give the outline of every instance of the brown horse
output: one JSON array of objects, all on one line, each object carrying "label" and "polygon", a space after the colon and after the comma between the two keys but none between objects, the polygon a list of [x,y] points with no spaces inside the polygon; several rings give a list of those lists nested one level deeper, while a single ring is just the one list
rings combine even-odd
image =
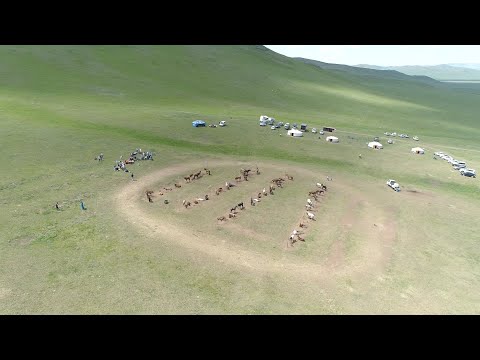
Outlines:
[{"label": "brown horse", "polygon": [[241,176],[237,176],[236,178],[235,176],[235,181],[240,182],[242,178]]},{"label": "brown horse", "polygon": [[181,185],[179,184],[175,184],[177,183],[174,184],[176,188],[181,188]]},{"label": "brown horse", "polygon": [[220,216],[222,217],[218,217],[217,220],[221,221],[225,221],[226,219],[226,217],[224,216]]},{"label": "brown horse", "polygon": [[205,200],[209,200],[209,198],[208,194],[206,195],[205,196]]},{"label": "brown horse", "polygon": [[172,191],[173,189],[172,188],[168,188],[164,187],[163,189],[167,191]]},{"label": "brown horse", "polygon": [[187,183],[190,182],[190,176],[188,176],[184,177],[184,178]]},{"label": "brown horse", "polygon": [[228,216],[229,218],[233,218],[236,217],[236,214],[232,213],[229,213]]}]

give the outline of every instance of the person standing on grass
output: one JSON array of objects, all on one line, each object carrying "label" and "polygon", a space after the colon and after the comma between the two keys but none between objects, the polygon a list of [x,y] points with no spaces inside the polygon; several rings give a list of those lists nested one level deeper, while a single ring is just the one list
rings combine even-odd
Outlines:
[{"label": "person standing on grass", "polygon": [[61,210],[60,209],[58,202],[57,201],[55,206],[57,210]]},{"label": "person standing on grass", "polygon": [[83,210],[87,210],[86,209],[85,205],[83,201],[81,201],[81,205],[80,203],[81,207],[81,209]]},{"label": "person standing on grass", "polygon": [[131,173],[131,178],[133,182],[134,180],[134,175],[135,174]]}]

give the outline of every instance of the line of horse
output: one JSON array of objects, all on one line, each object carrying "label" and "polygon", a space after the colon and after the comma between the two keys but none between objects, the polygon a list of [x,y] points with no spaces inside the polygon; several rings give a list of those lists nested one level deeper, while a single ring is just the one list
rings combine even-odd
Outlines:
[{"label": "line of horse", "polygon": [[[309,197],[305,206],[306,208],[306,214],[302,215],[302,219],[299,224],[299,227],[303,229],[307,228],[308,226],[306,222],[307,220],[315,221],[315,204]],[[321,183],[316,183],[317,189],[308,192],[308,195],[314,198],[315,202],[319,202],[319,196],[327,191],[327,186]],[[304,238],[299,235],[305,233],[301,230],[294,229],[289,238],[287,243],[287,247],[293,246],[295,242],[300,241],[305,242]]]}]

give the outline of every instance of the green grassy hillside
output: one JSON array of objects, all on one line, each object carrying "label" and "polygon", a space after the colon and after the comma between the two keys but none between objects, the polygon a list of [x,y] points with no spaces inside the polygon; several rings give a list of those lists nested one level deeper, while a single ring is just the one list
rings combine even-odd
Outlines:
[{"label": "green grassy hillside", "polygon": [[385,67],[370,65],[364,65],[362,64],[357,67],[381,70],[398,71],[398,72],[409,75],[416,75],[427,76],[434,79],[446,81],[447,80],[473,80],[480,81],[480,70],[474,68],[470,68],[452,65],[443,65],[421,66],[417,65],[403,66],[389,66]]},{"label": "green grassy hillside", "polygon": [[[372,298],[383,301],[380,312],[414,312],[417,299],[443,299],[429,308],[427,303],[418,312],[446,312],[454,299],[456,312],[478,311],[478,303],[466,296],[479,285],[477,239],[467,233],[480,212],[475,204],[480,194],[478,181],[461,177],[430,157],[432,151],[443,150],[467,161],[473,167],[480,168],[479,126],[480,94],[459,90],[452,86],[406,76],[383,76],[383,72],[323,68],[274,53],[262,46],[0,46],[0,152],[3,163],[0,179],[0,313],[190,313],[369,312]],[[343,278],[337,289],[312,288],[278,274],[245,272],[239,265],[230,267],[169,244],[166,234],[152,240],[116,212],[112,197],[131,182],[127,174],[112,171],[114,160],[138,147],[156,152],[154,162],[135,163],[131,168],[139,180],[155,171],[193,161],[200,169],[217,160],[272,164],[278,167],[302,167],[346,181],[330,205],[350,200],[348,191],[359,188],[365,198],[353,203],[360,210],[379,201],[397,215],[399,225],[405,224],[395,235],[397,250],[381,282],[367,278],[357,284],[354,278]],[[304,139],[289,139],[257,124],[260,115],[270,115],[283,122],[306,122],[310,127],[335,126],[342,143],[333,146],[308,132]],[[379,152],[366,152],[365,142],[389,130],[419,136],[429,155],[414,159],[409,152],[413,140],[398,139],[396,144]],[[404,204],[394,202],[390,192],[376,197],[376,191],[384,191],[386,178],[394,178],[412,189],[435,193],[434,213],[425,200],[417,208],[413,197]],[[151,212],[164,222],[170,217],[179,223],[194,227],[194,221],[161,209]],[[192,128],[191,121],[200,118],[210,122],[228,120],[226,128]],[[332,225],[349,205],[344,202],[329,215]],[[463,209],[453,228],[442,222],[454,214],[452,209]],[[411,302],[399,304],[398,289],[406,290]],[[221,233],[210,223],[198,227],[206,233]],[[341,286],[354,283],[361,291],[353,295]],[[321,258],[331,242],[311,250]],[[303,249],[293,259],[315,259]],[[240,246],[253,246],[256,241],[235,238]],[[435,220],[439,222],[434,238],[427,229]],[[100,151],[106,155],[103,164],[92,160]],[[347,254],[358,260],[352,239]],[[81,198],[88,204],[86,213],[78,210]],[[281,204],[285,210],[290,202],[286,191]],[[459,267],[463,277],[461,282],[451,270]],[[262,254],[268,254],[271,243],[262,243]],[[421,223],[420,212],[428,212],[427,222]],[[215,170],[226,174],[237,165]],[[282,259],[286,255],[276,248],[274,255]],[[334,242],[336,232],[330,228],[327,232]],[[58,200],[63,211],[56,211],[53,206]],[[179,175],[171,173],[170,187]],[[244,216],[246,226],[256,220]],[[279,211],[273,202],[268,211]],[[364,154],[365,161],[358,161],[358,153]],[[233,228],[224,233],[242,233]],[[300,187],[290,194],[304,193]],[[266,226],[277,226],[270,218]],[[412,223],[423,231],[414,232]]]}]

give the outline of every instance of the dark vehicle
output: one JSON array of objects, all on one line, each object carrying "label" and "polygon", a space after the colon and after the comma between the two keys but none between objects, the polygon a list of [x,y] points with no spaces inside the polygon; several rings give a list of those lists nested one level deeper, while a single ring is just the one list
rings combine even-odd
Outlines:
[{"label": "dark vehicle", "polygon": [[307,124],[301,124],[300,130],[303,131],[307,131]]},{"label": "dark vehicle", "polygon": [[323,131],[332,132],[336,130],[335,128],[331,127],[323,127]]}]

